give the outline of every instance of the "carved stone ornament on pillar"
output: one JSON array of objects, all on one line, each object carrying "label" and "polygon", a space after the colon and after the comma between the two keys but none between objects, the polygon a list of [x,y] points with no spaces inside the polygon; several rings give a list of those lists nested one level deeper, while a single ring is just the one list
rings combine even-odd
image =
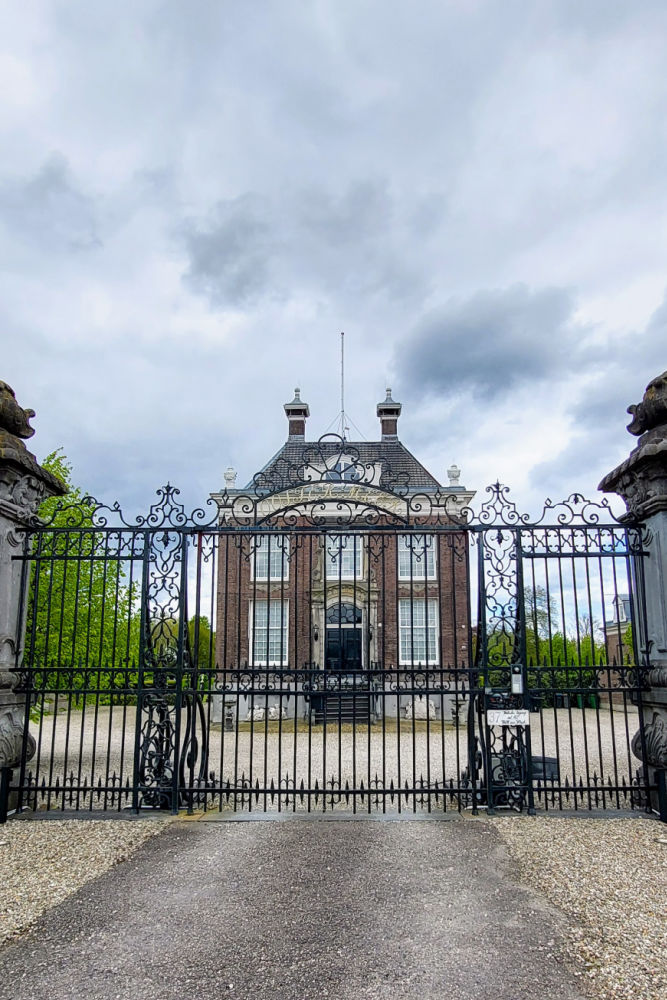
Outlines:
[{"label": "carved stone ornament on pillar", "polygon": [[651,783],[655,781],[655,769],[667,769],[667,372],[663,372],[649,383],[641,403],[627,408],[632,418],[627,430],[639,438],[638,445],[622,463],[600,481],[599,490],[620,494],[626,504],[628,520],[641,522],[643,527],[643,546],[647,554],[642,561],[646,607],[645,629],[640,621],[633,623],[638,632],[638,647],[647,651],[649,662],[647,681],[650,689],[642,693],[643,714],[645,722],[643,737],[639,731],[632,741],[633,753],[647,766]]},{"label": "carved stone ornament on pillar", "polygon": [[637,520],[645,520],[655,513],[667,511],[667,371],[649,382],[641,403],[627,407],[632,419],[627,428],[630,433],[639,437],[638,445],[630,454],[628,458],[602,480],[598,487],[601,491],[618,493],[624,500],[629,514]]},{"label": "carved stone ornament on pillar", "polygon": [[[12,387],[0,380],[0,767],[14,767],[20,763],[24,745],[24,709],[22,699],[18,698],[13,689],[16,678],[15,669],[21,665],[23,649],[23,610],[20,606],[22,563],[12,557],[21,552],[26,528],[36,520],[39,505],[46,497],[65,494],[66,488],[57,478],[41,467],[32,453],[28,451],[23,440],[35,434],[29,423],[35,412],[18,405]],[[34,754],[34,742],[29,735],[26,741],[27,756]]]}]

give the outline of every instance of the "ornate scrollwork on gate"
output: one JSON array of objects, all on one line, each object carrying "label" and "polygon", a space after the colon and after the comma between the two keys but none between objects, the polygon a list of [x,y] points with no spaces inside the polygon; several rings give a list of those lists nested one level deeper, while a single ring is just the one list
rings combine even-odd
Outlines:
[{"label": "ornate scrollwork on gate", "polygon": [[[201,508],[188,514],[172,486],[162,488],[147,514],[126,520],[117,504],[109,507],[90,499],[68,506],[65,520],[50,536],[47,557],[77,566],[84,558],[98,566],[126,560],[132,565],[131,581],[142,571],[141,615],[140,664],[127,656],[118,676],[123,709],[136,703],[135,779],[129,791],[134,806],[171,809],[215,796],[239,796],[240,803],[274,794],[296,802],[298,786],[292,776],[246,777],[228,769],[237,749],[259,741],[280,743],[288,730],[294,745],[320,737],[314,702],[338,705],[338,730],[367,718],[363,744],[380,748],[374,727],[383,718],[383,736],[433,739],[433,731],[445,738],[445,698],[458,718],[467,712],[470,794],[497,805],[521,806],[531,780],[530,732],[523,726],[486,725],[485,687],[506,694],[514,667],[532,671],[531,684],[552,699],[548,710],[561,711],[557,656],[545,663],[525,660],[527,631],[540,632],[527,618],[526,587],[536,587],[524,572],[531,560],[574,561],[583,566],[588,558],[638,560],[644,552],[640,527],[615,518],[607,502],[594,504],[575,494],[559,505],[548,500],[537,520],[520,511],[502,484],[492,484],[478,514],[464,505],[463,491],[422,487],[386,466],[363,460],[358,448],[337,438],[304,448],[298,461],[279,463],[257,477],[249,489],[217,493],[210,518]],[[367,641],[363,670],[332,671],[326,663],[326,587],[325,537],[339,537],[348,533],[363,539],[364,582],[339,583],[339,604],[363,591],[367,603],[361,624]],[[250,647],[222,632],[230,618],[240,637],[253,635],[248,601],[265,599],[289,600],[289,650],[254,667]],[[439,600],[440,658],[431,665],[428,613],[424,608],[426,661],[402,667],[396,600],[400,591],[408,602]],[[211,630],[218,629],[217,647],[200,670],[196,640],[190,643],[186,595],[189,574],[191,593],[201,581],[204,563],[210,568]],[[574,709],[577,697],[594,712],[604,683],[605,697],[614,698],[609,664],[567,664],[565,687],[577,688],[562,710]],[[400,536],[424,534],[433,527],[438,571],[409,583],[400,579]],[[58,680],[73,695],[95,691],[95,671],[109,677],[112,692],[117,665],[57,666]],[[643,666],[619,664],[612,669],[625,706],[640,688]],[[213,742],[211,754],[220,770],[217,780],[208,771],[208,723],[216,710],[224,720],[225,765]],[[327,777],[332,803],[354,798],[360,788]],[[431,785],[416,777],[412,786],[404,776],[400,794],[429,798]],[[661,747],[664,734],[650,723],[644,733],[651,748]],[[290,723],[283,722],[282,703],[292,698]],[[342,721],[345,701],[354,706],[352,723]],[[255,571],[259,555],[267,560],[266,579]],[[450,646],[456,662],[447,659],[446,630],[454,634]],[[478,620],[468,606],[477,586]],[[231,581],[223,602],[219,598],[222,579]],[[468,794],[465,785],[450,785],[451,794]],[[40,680],[35,659],[30,665],[32,681]],[[129,608],[138,614],[139,600],[131,595]],[[477,661],[469,661],[469,648],[476,643]],[[57,683],[46,681],[38,689],[57,689]],[[330,730],[337,716],[323,713]],[[563,649],[569,638],[562,626]]]},{"label": "ornate scrollwork on gate", "polygon": [[[152,531],[149,537],[146,567],[143,583],[143,640],[141,652],[139,691],[140,746],[138,767],[141,805],[163,808],[174,807],[177,760],[176,734],[181,703],[182,642],[179,649],[179,633],[182,627],[181,614],[182,539],[180,533],[164,527],[160,532]],[[162,527],[172,512],[170,497],[166,494],[167,507],[163,517],[152,509],[144,520],[155,526],[158,521]]]},{"label": "ornate scrollwork on gate", "polygon": [[225,490],[216,497],[220,512],[220,523],[228,528],[256,526],[269,527],[387,527],[391,525],[434,525],[464,524],[473,514],[465,505],[460,491],[438,487],[434,480],[428,488],[411,481],[410,473],[402,469],[393,469],[386,458],[367,460],[362,457],[360,447],[335,434],[328,434],[315,443],[295,447],[294,454],[281,455],[264,470],[256,474],[246,490]]},{"label": "ornate scrollwork on gate", "polygon": [[173,707],[173,695],[170,700],[165,684],[158,683],[154,690],[144,690],[141,694],[139,765],[140,806],[145,806],[163,809],[171,809],[173,802],[173,786],[175,771],[175,723]]},{"label": "ornate scrollwork on gate", "polygon": [[208,510],[198,507],[188,511],[179,499],[180,490],[168,483],[156,490],[156,499],[150,507],[147,514],[139,514],[133,519],[127,517],[118,501],[108,504],[89,495],[72,498],[65,497],[51,508],[47,516],[40,515],[40,527],[47,528],[56,521],[59,527],[72,528],[91,526],[97,528],[113,527],[144,530],[203,528],[215,526],[218,520],[217,505],[211,499],[207,501]]}]

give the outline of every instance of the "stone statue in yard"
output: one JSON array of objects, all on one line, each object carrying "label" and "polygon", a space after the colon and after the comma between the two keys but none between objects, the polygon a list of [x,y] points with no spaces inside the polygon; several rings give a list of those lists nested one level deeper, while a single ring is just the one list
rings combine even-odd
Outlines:
[{"label": "stone statue in yard", "polygon": [[424,696],[417,696],[414,701],[409,701],[406,705],[404,711],[406,719],[424,720],[429,719],[436,719],[437,713],[435,703],[430,699],[427,700]]}]

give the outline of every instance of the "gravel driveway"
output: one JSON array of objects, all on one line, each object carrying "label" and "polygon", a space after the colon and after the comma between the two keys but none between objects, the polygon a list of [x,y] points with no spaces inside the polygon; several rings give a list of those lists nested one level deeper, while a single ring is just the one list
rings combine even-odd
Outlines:
[{"label": "gravel driveway", "polygon": [[145,841],[160,832],[168,821],[161,817],[130,822],[126,820],[70,821],[51,820],[47,822],[11,821],[0,829],[0,944],[27,929],[48,909],[67,898],[92,879],[96,878],[126,859]]},{"label": "gravel driveway", "polygon": [[667,996],[667,826],[641,816],[629,819],[544,817],[530,818],[503,816],[489,820],[506,843],[518,877],[541,893],[568,918],[559,949],[579,980],[582,991],[597,1000],[656,1000]]},{"label": "gravel driveway", "polygon": [[140,848],[129,861],[97,879],[43,917],[28,936],[0,952],[0,997],[15,1000],[58,1000],[74,997],[101,1000],[140,998],[218,1000],[222,997],[360,1000],[423,1000],[492,997],[496,1000],[533,999],[536,985],[551,1000],[581,1000],[576,981],[558,962],[557,947],[565,922],[540,896],[513,881],[499,836],[488,826],[458,819],[448,822],[335,822],[296,820],[260,823],[176,822]]},{"label": "gravel driveway", "polygon": [[3,882],[0,933],[4,939],[33,924],[32,933],[0,950],[0,997],[42,1000],[79,996],[125,1000],[137,997],[260,997],[416,998],[534,997],[607,1000],[654,1000],[667,994],[667,919],[665,892],[666,827],[640,816],[629,819],[507,816],[491,819],[357,821],[349,815],[335,822],[299,817],[266,822],[184,821],[13,821],[0,831]]}]

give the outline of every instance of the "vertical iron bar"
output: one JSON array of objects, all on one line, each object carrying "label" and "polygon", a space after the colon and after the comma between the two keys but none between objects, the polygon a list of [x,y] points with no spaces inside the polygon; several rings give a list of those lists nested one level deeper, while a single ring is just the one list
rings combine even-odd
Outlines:
[{"label": "vertical iron bar", "polygon": [[[524,709],[530,710],[530,698],[528,686],[527,653],[526,619],[523,557],[522,528],[518,527],[515,533],[517,580],[517,600],[519,613],[517,618],[520,631],[519,642],[519,653],[520,657],[523,694],[522,701]],[[528,815],[535,815],[533,781],[532,744],[530,721],[529,716],[528,724],[524,729],[521,738],[525,741],[526,763],[526,777],[528,800]],[[534,550],[534,529],[525,529],[530,531],[531,550]]]},{"label": "vertical iron bar", "polygon": [[132,793],[132,811],[138,815],[140,808],[140,798],[139,794],[140,772],[141,736],[146,667],[154,664],[147,664],[148,650],[147,642],[149,586],[150,576],[150,562],[151,536],[149,531],[143,531],[142,569],[140,587],[140,612],[139,655],[137,685],[137,696],[134,747]]}]

